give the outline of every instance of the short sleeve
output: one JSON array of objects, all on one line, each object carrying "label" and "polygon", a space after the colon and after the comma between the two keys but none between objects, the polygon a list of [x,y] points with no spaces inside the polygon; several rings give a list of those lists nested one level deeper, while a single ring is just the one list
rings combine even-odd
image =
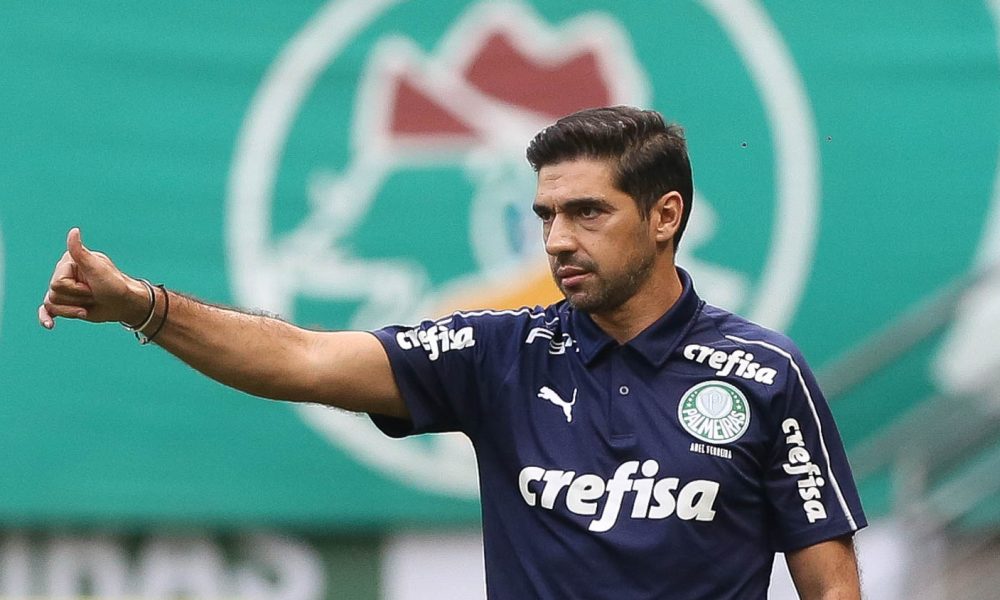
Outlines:
[{"label": "short sleeve", "polygon": [[373,332],[387,353],[394,377],[411,416],[410,420],[371,415],[372,420],[378,428],[391,437],[401,437],[422,433],[460,431],[470,434],[477,426],[481,396],[481,358],[485,344],[484,324],[458,314],[436,321],[425,321],[416,327],[390,326]]},{"label": "short sleeve", "polygon": [[765,477],[765,484],[772,520],[774,546],[777,551],[794,550],[855,532],[867,525],[845,451],[830,409],[809,368],[798,352],[788,353],[782,351],[789,363],[785,388],[782,397],[776,397],[769,425],[775,436]]}]

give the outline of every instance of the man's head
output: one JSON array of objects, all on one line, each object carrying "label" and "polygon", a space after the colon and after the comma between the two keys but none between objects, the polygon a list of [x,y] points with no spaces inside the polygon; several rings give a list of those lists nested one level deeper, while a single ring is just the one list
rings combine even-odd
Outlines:
[{"label": "man's head", "polygon": [[585,109],[562,118],[536,135],[527,148],[527,159],[537,173],[546,166],[580,158],[610,161],[614,187],[633,198],[642,219],[648,218],[649,212],[664,195],[672,191],[679,193],[683,201],[683,210],[679,226],[673,239],[673,247],[675,251],[689,218],[693,197],[692,173],[683,131],[680,126],[666,123],[660,113],[624,106]]},{"label": "man's head", "polygon": [[658,303],[668,295],[676,274],[673,268],[676,245],[689,215],[692,188],[690,168],[680,127],[666,125],[658,113],[624,107],[585,110],[563,118],[537,135],[528,148],[528,159],[539,175],[533,209],[542,221],[545,247],[555,282],[572,306],[596,316],[627,315],[631,308]]}]

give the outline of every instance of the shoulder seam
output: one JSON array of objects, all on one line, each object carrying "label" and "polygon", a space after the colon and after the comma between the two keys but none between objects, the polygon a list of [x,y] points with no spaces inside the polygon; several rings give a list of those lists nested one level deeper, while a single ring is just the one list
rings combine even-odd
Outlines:
[{"label": "shoulder seam", "polygon": [[435,321],[435,323],[441,324],[445,324],[449,323],[457,316],[464,318],[484,316],[516,316],[526,314],[532,319],[541,318],[545,316],[545,311],[537,312],[531,312],[536,309],[525,307],[517,310],[498,310],[486,309],[474,311],[457,311],[453,314]]}]

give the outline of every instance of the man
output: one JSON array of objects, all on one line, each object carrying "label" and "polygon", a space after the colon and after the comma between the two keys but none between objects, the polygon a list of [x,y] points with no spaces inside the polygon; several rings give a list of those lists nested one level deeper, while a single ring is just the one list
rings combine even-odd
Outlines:
[{"label": "man", "polygon": [[774,551],[786,551],[792,577],[803,599],[861,598],[851,538],[866,523],[832,417],[802,357],[787,338],[700,301],[688,274],[674,266],[675,252],[690,214],[693,188],[684,135],[655,112],[617,107],[582,111],[559,120],[532,140],[527,157],[539,176],[533,209],[540,219],[552,273],[566,300],[546,308],[459,313],[412,328],[395,326],[371,332],[309,332],[276,319],[211,306],[122,274],[106,256],[87,250],[74,228],[39,312],[40,324],[52,329],[54,316],[127,323],[200,371],[228,385],[268,398],[321,403],[367,413],[389,435],[458,430],[471,437],[479,461],[488,592],[492,598],[625,598],[736,599],[765,598]]}]

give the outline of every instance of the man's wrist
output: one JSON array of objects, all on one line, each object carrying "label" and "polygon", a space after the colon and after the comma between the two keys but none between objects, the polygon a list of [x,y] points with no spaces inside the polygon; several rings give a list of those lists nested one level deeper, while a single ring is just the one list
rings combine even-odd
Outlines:
[{"label": "man's wrist", "polygon": [[123,317],[120,321],[134,328],[136,328],[143,324],[149,315],[151,308],[150,296],[147,286],[141,281],[131,277],[127,277],[126,282],[126,292],[123,310]]}]

